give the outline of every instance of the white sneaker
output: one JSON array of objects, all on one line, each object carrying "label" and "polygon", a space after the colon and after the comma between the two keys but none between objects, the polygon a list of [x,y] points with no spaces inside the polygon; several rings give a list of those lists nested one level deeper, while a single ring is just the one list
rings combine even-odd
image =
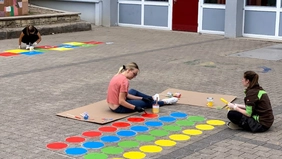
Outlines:
[{"label": "white sneaker", "polygon": [[179,98],[173,97],[164,99],[161,100],[165,102],[165,104],[173,104],[177,103],[178,99]]},{"label": "white sneaker", "polygon": [[155,102],[158,98],[159,102],[160,100],[159,94],[156,94],[153,96],[152,97]]},{"label": "white sneaker", "polygon": [[26,50],[29,50],[30,49],[30,45],[26,45]]}]

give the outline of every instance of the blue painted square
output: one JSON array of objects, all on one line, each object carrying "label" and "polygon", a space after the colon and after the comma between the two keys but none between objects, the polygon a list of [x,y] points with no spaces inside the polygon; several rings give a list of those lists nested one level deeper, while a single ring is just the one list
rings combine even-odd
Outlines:
[{"label": "blue painted square", "polygon": [[60,44],[62,45],[58,45],[58,47],[69,48],[78,48],[78,46],[76,46],[65,44]]},{"label": "blue painted square", "polygon": [[37,51],[29,51],[20,53],[21,54],[30,56],[34,55],[43,54],[43,52]]}]

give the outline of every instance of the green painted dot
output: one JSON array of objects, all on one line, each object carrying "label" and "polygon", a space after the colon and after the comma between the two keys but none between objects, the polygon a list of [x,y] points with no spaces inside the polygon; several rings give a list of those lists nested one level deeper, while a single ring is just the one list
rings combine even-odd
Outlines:
[{"label": "green painted dot", "polygon": [[190,121],[195,121],[195,122],[199,121],[203,121],[206,119],[202,116],[189,116],[187,119]]},{"label": "green painted dot", "polygon": [[100,159],[107,159],[108,157],[108,155],[100,153],[89,153],[86,155],[84,155],[84,159],[97,159],[95,158]]},{"label": "green painted dot", "polygon": [[119,154],[123,153],[123,149],[119,147],[109,146],[110,147],[106,147],[100,150],[102,151],[102,152],[106,154],[111,154],[112,155]]},{"label": "green painted dot", "polygon": [[139,143],[135,141],[121,141],[123,142],[119,142],[118,145],[121,147],[126,148],[130,148],[139,147]]},{"label": "green painted dot", "polygon": [[36,48],[33,50],[43,52],[45,52],[49,50]]},{"label": "green painted dot", "polygon": [[155,140],[155,137],[150,135],[137,135],[135,138],[136,140],[146,142]]},{"label": "green painted dot", "polygon": [[179,120],[175,122],[177,123],[176,124],[180,126],[193,126],[194,124],[194,122],[193,121],[185,120]]},{"label": "green painted dot", "polygon": [[153,130],[149,132],[151,135],[159,137],[170,135],[168,134],[170,133],[164,130]]},{"label": "green painted dot", "polygon": [[167,125],[163,126],[163,129],[169,131],[180,131],[182,128],[180,126],[174,125]]},{"label": "green painted dot", "polygon": [[84,44],[80,46],[83,47],[92,47],[96,45],[91,44]]}]

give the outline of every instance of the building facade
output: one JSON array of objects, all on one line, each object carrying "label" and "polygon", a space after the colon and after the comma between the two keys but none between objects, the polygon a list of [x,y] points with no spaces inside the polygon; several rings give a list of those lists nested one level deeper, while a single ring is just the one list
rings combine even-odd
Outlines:
[{"label": "building facade", "polygon": [[32,4],[56,9],[81,12],[81,19],[89,21],[96,25],[111,26],[115,25],[122,26],[136,27],[157,29],[194,32],[213,34],[220,34],[229,37],[250,37],[270,39],[277,39],[282,40],[282,0],[30,0]]}]

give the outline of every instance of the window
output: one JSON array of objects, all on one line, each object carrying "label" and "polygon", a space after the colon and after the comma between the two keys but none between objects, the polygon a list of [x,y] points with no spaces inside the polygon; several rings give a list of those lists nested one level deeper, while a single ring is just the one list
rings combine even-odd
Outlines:
[{"label": "window", "polygon": [[204,3],[217,4],[225,4],[225,1],[227,0],[204,0]]},{"label": "window", "polygon": [[271,6],[275,7],[276,5],[276,0],[246,0],[246,5],[253,6]]}]

